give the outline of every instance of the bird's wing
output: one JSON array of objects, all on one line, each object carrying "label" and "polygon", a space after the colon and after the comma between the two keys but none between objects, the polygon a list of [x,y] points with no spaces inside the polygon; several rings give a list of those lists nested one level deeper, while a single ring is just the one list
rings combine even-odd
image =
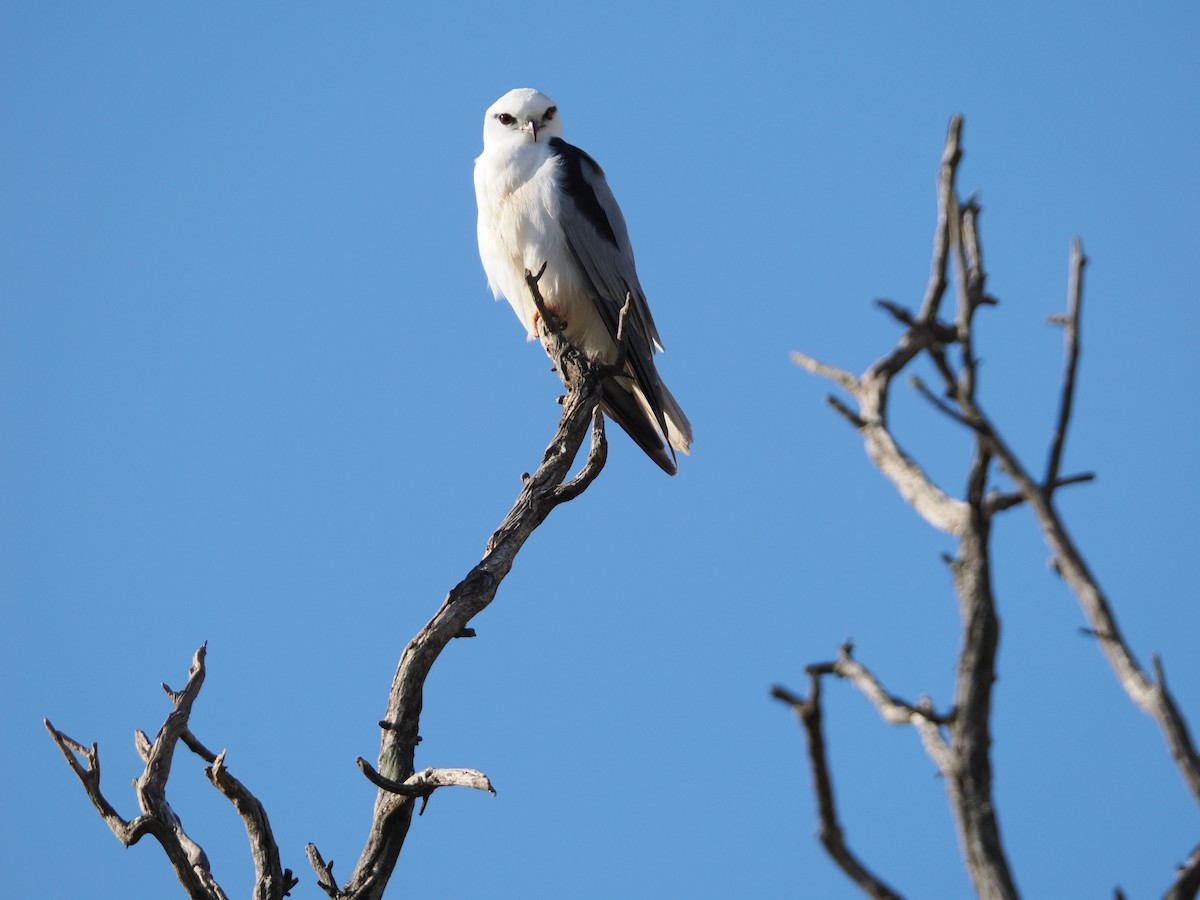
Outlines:
[{"label": "bird's wing", "polygon": [[664,437],[668,433],[664,416],[663,389],[652,360],[654,346],[663,349],[656,327],[638,280],[631,246],[624,218],[598,164],[585,152],[558,137],[548,143],[560,160],[559,184],[563,194],[558,219],[569,249],[588,285],[590,294],[613,340],[617,340],[620,316],[627,294],[632,297],[631,311],[620,341],[631,374],[645,395]]},{"label": "bird's wing", "polygon": [[548,143],[560,160],[560,185],[568,201],[560,212],[564,233],[583,271],[593,283],[601,300],[613,304],[615,308],[601,308],[601,312],[615,339],[617,318],[624,303],[627,290],[632,295],[635,323],[647,340],[661,351],[663,346],[637,276],[633,252],[624,217],[600,167],[589,154],[559,138],[553,138]]}]

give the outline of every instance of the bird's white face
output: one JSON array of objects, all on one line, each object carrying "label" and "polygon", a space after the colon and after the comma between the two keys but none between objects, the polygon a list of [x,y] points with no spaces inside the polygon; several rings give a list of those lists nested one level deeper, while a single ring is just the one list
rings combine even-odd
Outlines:
[{"label": "bird's white face", "polygon": [[539,142],[543,143],[554,137],[562,137],[562,128],[555,102],[537,90],[522,88],[510,91],[494,103],[486,112],[483,133],[485,150],[505,146]]}]

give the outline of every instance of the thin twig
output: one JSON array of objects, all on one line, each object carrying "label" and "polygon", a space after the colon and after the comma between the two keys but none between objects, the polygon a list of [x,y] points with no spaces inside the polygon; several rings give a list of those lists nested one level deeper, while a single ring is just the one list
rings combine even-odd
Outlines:
[{"label": "thin twig", "polygon": [[334,861],[332,859],[326,862],[313,842],[306,845],[306,854],[311,866],[317,874],[318,887],[331,898],[337,898],[340,892],[333,874]]},{"label": "thin twig", "polygon": [[1043,486],[1051,493],[1057,485],[1062,456],[1073,405],[1080,348],[1080,325],[1084,268],[1087,262],[1079,237],[1072,240],[1069,269],[1067,308],[1066,314],[1060,320],[1063,328],[1064,346],[1064,367],[1059,411],[1054,431]]},{"label": "thin twig", "polygon": [[821,673],[810,670],[810,693],[806,700],[778,686],[772,692],[775,697],[790,705],[805,729],[817,802],[819,826],[819,838],[832,859],[852,881],[869,896],[878,900],[900,900],[901,896],[868,869],[846,843],[844,830],[838,817],[831,775],[828,764],[820,700]]},{"label": "thin twig", "polygon": [[[988,495],[987,504],[988,513],[992,514],[1008,510],[1025,502],[1024,496],[1019,493],[1003,493],[993,492]],[[1054,490],[1067,486],[1089,483],[1096,479],[1095,473],[1088,472],[1059,478],[1054,485]]]}]

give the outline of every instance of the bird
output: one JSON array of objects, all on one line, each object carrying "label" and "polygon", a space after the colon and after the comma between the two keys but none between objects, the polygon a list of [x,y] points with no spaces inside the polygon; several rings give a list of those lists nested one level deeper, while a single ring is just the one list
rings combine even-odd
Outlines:
[{"label": "bird", "polygon": [[526,272],[542,273],[537,285],[547,313],[554,317],[567,340],[593,363],[614,369],[602,378],[600,405],[606,415],[618,424],[657,465],[670,475],[677,474],[676,450],[688,455],[693,438],[690,422],[658,374],[653,355],[664,348],[639,281],[625,219],[599,165],[589,154],[565,141],[557,105],[548,96],[530,87],[508,91],[485,111],[482,152],[475,162],[474,183],[478,208],[477,235],[481,260],[494,297],[507,299],[532,340],[538,337],[539,313],[526,281]]}]

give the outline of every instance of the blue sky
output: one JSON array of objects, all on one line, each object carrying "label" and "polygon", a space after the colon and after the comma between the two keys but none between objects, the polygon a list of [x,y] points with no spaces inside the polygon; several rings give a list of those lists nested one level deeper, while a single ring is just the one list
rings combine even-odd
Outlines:
[{"label": "blue sky", "polygon": [[[962,191],[979,190],[989,287],[1003,302],[980,321],[983,401],[1021,453],[1039,469],[1056,407],[1062,338],[1043,321],[1064,306],[1069,240],[1080,234],[1088,255],[1082,382],[1064,469],[1100,473],[1060,503],[1141,659],[1159,651],[1194,730],[1200,727],[1194,413],[1200,130],[1195,4],[1012,4],[1000,11],[952,4],[568,5],[518,1],[510,4],[8,4],[0,15],[0,351],[4,728],[0,851],[13,897],[175,897],[174,876],[154,843],[121,851],[41,727],[43,715],[81,741],[99,741],[108,798],[132,815],[133,728],[155,732],[168,708],[157,683],[182,686],[192,651],[207,639],[210,669],[192,727],[267,804],[286,862],[306,879],[293,896],[318,898],[302,850],[312,840],[345,876],[361,848],[374,794],[352,760],[375,755],[390,676],[402,646],[476,560],[553,431],[560,385],[505,303],[492,303],[476,252],[471,172],[485,107],[513,86],[535,86],[557,99],[568,137],[600,160],[623,207],[666,352],[659,367],[696,427],[695,452],[669,480],[615,429],[607,469],[583,498],[557,511],[526,547],[472,640],[451,646],[430,677],[418,764],[483,768],[500,794],[442,791],[412,829],[391,893],[428,897],[857,897],[819,849],[801,732],[766,690],[778,680],[801,689],[804,664],[830,658],[847,637],[893,692],[949,703],[959,621],[939,555],[953,546],[918,520],[866,461],[857,436],[821,402],[827,387],[789,365],[792,348],[861,371],[897,334],[871,300],[918,304],[929,268],[936,167],[950,114],[966,116]],[[994,723],[997,804],[1017,883],[1028,896],[1156,895],[1195,844],[1200,819],[1154,727],[1118,691],[1024,510],[1001,520],[994,540],[1002,633]],[[943,790],[912,731],[888,727],[846,686],[830,686],[826,711],[836,787],[850,842],[884,878],[912,897],[967,894]],[[179,754],[170,796],[232,897],[247,894],[252,873],[240,824],[190,755]],[[897,432],[947,489],[960,490],[968,449],[961,432],[898,389]]]}]

